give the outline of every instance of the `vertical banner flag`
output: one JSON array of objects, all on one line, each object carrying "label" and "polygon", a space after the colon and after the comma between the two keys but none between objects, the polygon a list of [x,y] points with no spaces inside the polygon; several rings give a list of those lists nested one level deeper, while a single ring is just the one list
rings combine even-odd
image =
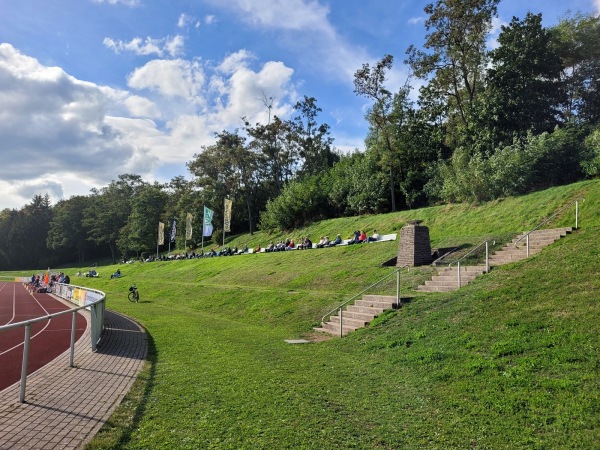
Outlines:
[{"label": "vertical banner flag", "polygon": [[231,215],[232,209],[232,201],[229,199],[225,199],[224,212],[224,232],[230,232]]},{"label": "vertical banner flag", "polygon": [[212,220],[214,212],[208,208],[204,206],[204,211],[203,232],[203,236],[212,236],[213,230]]},{"label": "vertical banner flag", "polygon": [[170,238],[171,242],[175,241],[176,235],[176,230],[177,220],[173,218],[171,232]]},{"label": "vertical banner flag", "polygon": [[186,217],[186,240],[190,240],[192,237],[192,214],[190,213],[188,213]]},{"label": "vertical banner flag", "polygon": [[158,227],[158,238],[157,245],[164,245],[164,229],[165,225],[163,222],[159,222]]}]

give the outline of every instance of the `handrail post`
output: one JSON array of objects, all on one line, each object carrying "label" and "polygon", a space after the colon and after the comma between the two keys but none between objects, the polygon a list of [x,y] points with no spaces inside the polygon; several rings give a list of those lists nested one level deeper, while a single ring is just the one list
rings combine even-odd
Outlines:
[{"label": "handrail post", "polygon": [[485,249],[486,254],[485,259],[486,263],[485,264],[485,269],[486,273],[489,273],[489,244],[487,240],[485,243]]},{"label": "handrail post", "polygon": [[530,255],[530,248],[529,244],[530,244],[529,234],[527,234],[526,239],[526,255],[528,259]]},{"label": "handrail post", "polygon": [[343,337],[343,307],[342,308],[341,306],[339,315],[340,317],[340,337]]},{"label": "handrail post", "polygon": [[25,332],[24,343],[23,356],[21,376],[20,389],[20,393],[19,398],[20,404],[25,402],[26,385],[27,375],[27,370],[29,353],[31,330],[31,325],[29,324],[25,326]]},{"label": "handrail post", "polygon": [[397,273],[396,294],[396,305],[399,309],[400,305],[400,273],[401,269],[398,269]]},{"label": "handrail post", "polygon": [[459,260],[457,264],[458,280],[458,286],[459,290],[461,288],[461,284],[460,269],[460,262]]},{"label": "handrail post", "polygon": [[76,328],[76,324],[77,312],[73,310],[72,317],[72,324],[71,333],[70,348],[69,367],[73,368],[74,366],[74,350],[75,346]]},{"label": "handrail post", "polygon": [[578,229],[578,200],[576,200],[576,206],[575,210],[576,214],[575,215],[575,229]]}]

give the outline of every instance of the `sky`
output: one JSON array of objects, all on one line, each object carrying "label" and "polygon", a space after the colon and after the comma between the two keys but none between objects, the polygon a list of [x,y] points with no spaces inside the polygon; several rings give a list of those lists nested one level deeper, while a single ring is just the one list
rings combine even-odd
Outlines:
[{"label": "sky", "polygon": [[[424,27],[426,1],[399,0],[0,0],[0,209],[24,207],[36,194],[49,195],[53,204],[74,195],[89,195],[92,188],[102,188],[125,173],[138,174],[147,182],[167,182],[179,175],[191,180],[186,164],[206,146],[213,144],[216,132],[242,130],[244,117],[252,123],[267,123],[269,102],[272,113],[286,120],[294,114],[293,106],[305,96],[314,97],[322,111],[316,120],[329,125],[335,148],[342,152],[362,150],[368,127],[363,116],[370,105],[368,99],[354,95],[353,75],[365,63],[373,64],[389,53],[395,57],[386,85],[393,91],[405,83],[409,72],[403,63],[408,46],[422,47],[426,31]],[[523,19],[527,12],[542,13],[544,26],[552,26],[569,11],[599,14],[600,0],[502,0],[489,45],[491,49],[501,24],[507,24],[513,16]]]}]

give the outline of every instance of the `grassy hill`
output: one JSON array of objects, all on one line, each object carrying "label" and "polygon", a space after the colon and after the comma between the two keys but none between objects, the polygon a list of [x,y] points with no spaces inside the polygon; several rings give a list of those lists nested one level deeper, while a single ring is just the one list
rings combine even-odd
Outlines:
[{"label": "grassy hill", "polygon": [[[433,247],[478,243],[487,237],[504,238],[533,227],[580,194],[586,198],[580,205],[579,230],[525,261],[497,268],[459,291],[446,294],[417,293],[414,288],[431,274],[430,267],[418,268],[402,274],[402,295],[411,301],[401,309],[380,316],[370,327],[343,337],[302,345],[288,345],[284,339],[307,337],[325,312],[395,269],[379,265],[396,254],[398,242],[293,252],[122,265],[123,279],[107,279],[117,266],[100,267],[100,279],[72,278],[73,282],[98,288],[108,293],[108,307],[132,316],[148,329],[151,347],[150,362],[135,387],[89,448],[233,448],[362,448],[411,449],[486,448],[505,449],[596,448],[600,438],[600,315],[598,300],[600,284],[600,181],[590,181],[478,206],[450,205],[384,215],[328,220],[289,234],[293,236],[349,235],[354,228],[377,229],[383,234],[398,231],[408,219],[422,219],[429,228]],[[279,235],[258,234],[231,238],[229,245],[264,245]],[[560,214],[550,227],[575,225],[572,207]],[[138,284],[143,302],[131,305],[125,297],[130,283]]]}]

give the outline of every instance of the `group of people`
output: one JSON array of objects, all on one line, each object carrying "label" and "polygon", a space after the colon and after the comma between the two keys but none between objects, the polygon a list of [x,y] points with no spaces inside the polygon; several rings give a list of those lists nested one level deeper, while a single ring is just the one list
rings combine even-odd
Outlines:
[{"label": "group of people", "polygon": [[355,230],[354,232],[354,236],[352,237],[348,243],[348,245],[363,243],[368,242],[373,242],[378,241],[380,237],[376,229],[374,231],[372,236],[367,236],[365,231],[363,230],[364,231]]},{"label": "group of people", "polygon": [[54,274],[47,273],[43,276],[39,274],[32,274],[29,284],[30,289],[35,292],[42,293],[48,293],[52,292],[53,287],[56,283],[63,284],[70,284],[70,277],[62,272]]}]

